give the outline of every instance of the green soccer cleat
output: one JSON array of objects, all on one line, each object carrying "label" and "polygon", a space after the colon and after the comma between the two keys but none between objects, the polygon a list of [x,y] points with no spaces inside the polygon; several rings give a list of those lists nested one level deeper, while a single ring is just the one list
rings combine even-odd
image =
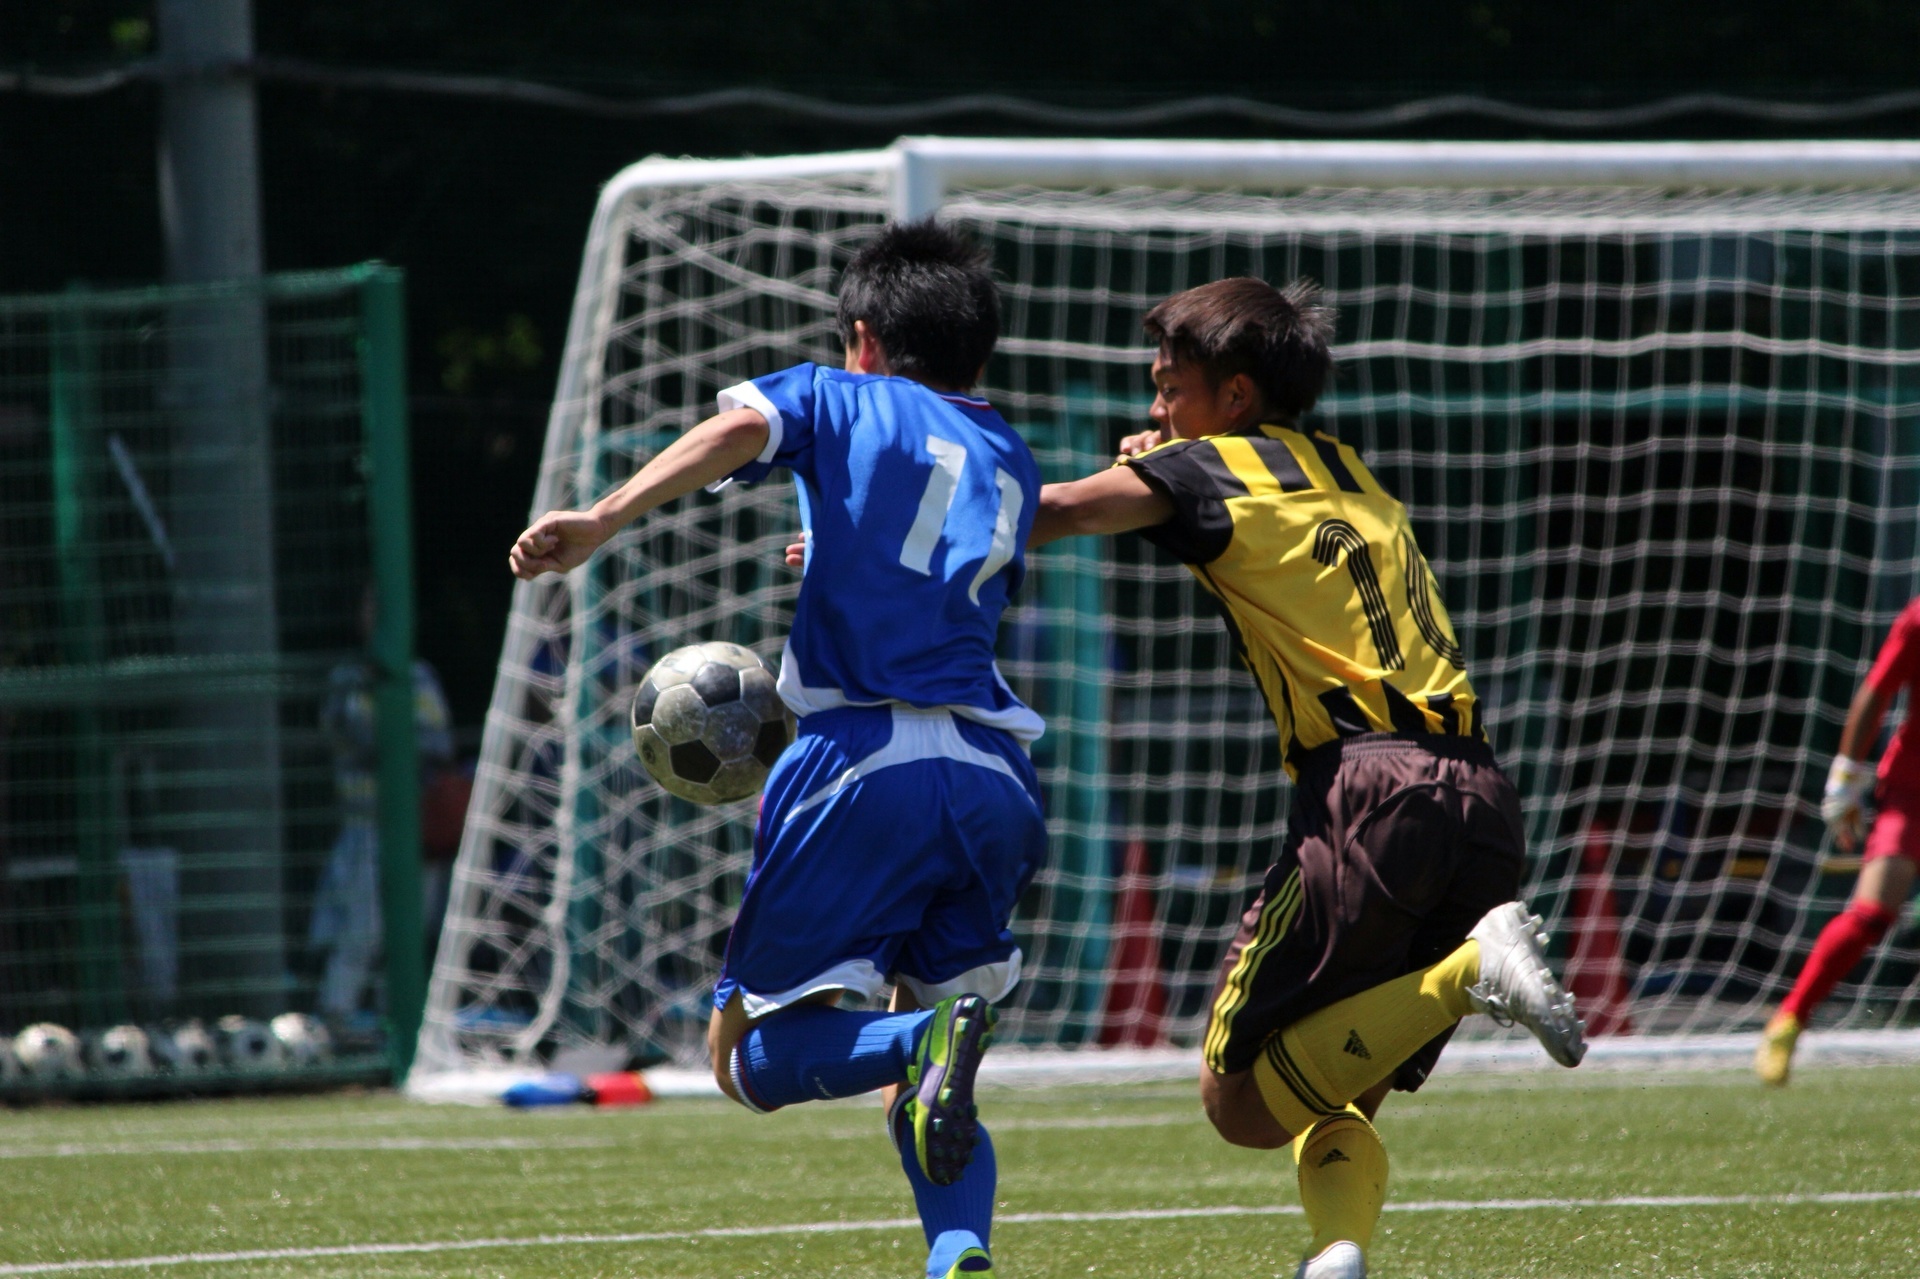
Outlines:
[{"label": "green soccer cleat", "polygon": [[923,1036],[908,1080],[915,1090],[910,1110],[916,1159],[925,1175],[936,1185],[950,1185],[958,1180],[969,1163],[978,1140],[977,1108],[973,1099],[975,1077],[990,1041],[996,1014],[981,996],[965,993],[937,1003]]},{"label": "green soccer cleat", "polygon": [[961,1253],[939,1279],[990,1279],[994,1274],[991,1258],[985,1250],[978,1248],[968,1248]]}]

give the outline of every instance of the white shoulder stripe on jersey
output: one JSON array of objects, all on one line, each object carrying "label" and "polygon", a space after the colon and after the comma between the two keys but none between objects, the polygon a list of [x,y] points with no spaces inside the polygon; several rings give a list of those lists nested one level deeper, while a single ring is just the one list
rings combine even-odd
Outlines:
[{"label": "white shoulder stripe on jersey", "polygon": [[[716,397],[717,411],[723,413],[738,408],[750,408],[760,412],[766,420],[769,434],[767,444],[754,461],[761,463],[771,463],[781,447],[784,437],[784,425],[781,413],[764,394],[750,381],[744,381],[720,391]],[[716,492],[732,482],[730,475],[707,486],[707,491]]]},{"label": "white shoulder stripe on jersey", "polygon": [[893,766],[933,759],[949,759],[990,769],[1018,781],[1017,775],[1005,759],[974,747],[961,736],[950,712],[945,709],[923,710],[897,705],[892,707],[892,737],[885,747],[852,765],[836,778],[787,811],[783,824],[835,797],[847,788],[873,774]]}]

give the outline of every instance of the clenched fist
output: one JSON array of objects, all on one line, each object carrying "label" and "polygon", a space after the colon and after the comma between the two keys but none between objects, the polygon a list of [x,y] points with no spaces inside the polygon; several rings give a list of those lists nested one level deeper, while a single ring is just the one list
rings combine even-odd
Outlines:
[{"label": "clenched fist", "polygon": [[509,567],[516,577],[530,581],[546,572],[565,573],[585,562],[608,538],[609,532],[598,517],[586,512],[554,511],[543,515],[519,536],[509,553]]}]

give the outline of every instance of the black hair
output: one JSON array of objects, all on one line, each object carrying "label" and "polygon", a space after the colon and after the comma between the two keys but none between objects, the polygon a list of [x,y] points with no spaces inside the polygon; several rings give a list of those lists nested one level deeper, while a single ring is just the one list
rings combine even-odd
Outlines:
[{"label": "black hair", "polygon": [[1000,336],[999,299],[986,252],[963,231],[931,219],[889,224],[855,253],[842,274],[838,291],[837,322],[845,345],[855,345],[855,321],[864,321],[884,349],[893,373],[945,387],[971,388]]},{"label": "black hair", "polygon": [[1314,406],[1333,370],[1331,345],[1336,312],[1321,301],[1319,285],[1307,279],[1296,280],[1280,290],[1260,279],[1235,277],[1188,289],[1157,304],[1143,320],[1144,331],[1177,363],[1193,363],[1215,387],[1234,374],[1247,373],[1261,391],[1271,412],[1290,423]]}]

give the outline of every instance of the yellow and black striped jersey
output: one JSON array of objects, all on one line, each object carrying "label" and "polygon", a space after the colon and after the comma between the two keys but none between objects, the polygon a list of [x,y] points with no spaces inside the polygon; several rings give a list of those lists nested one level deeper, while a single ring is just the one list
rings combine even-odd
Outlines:
[{"label": "yellow and black striped jersey", "polygon": [[1290,775],[1304,752],[1343,736],[1372,732],[1451,734],[1485,740],[1480,708],[1429,565],[1417,545],[1404,506],[1383,489],[1351,448],[1322,433],[1265,425],[1246,432],[1166,444],[1127,461],[1148,484],[1171,500],[1175,515],[1141,534],[1179,557],[1218,601],[1240,652],[1265,696],[1280,732]]}]

